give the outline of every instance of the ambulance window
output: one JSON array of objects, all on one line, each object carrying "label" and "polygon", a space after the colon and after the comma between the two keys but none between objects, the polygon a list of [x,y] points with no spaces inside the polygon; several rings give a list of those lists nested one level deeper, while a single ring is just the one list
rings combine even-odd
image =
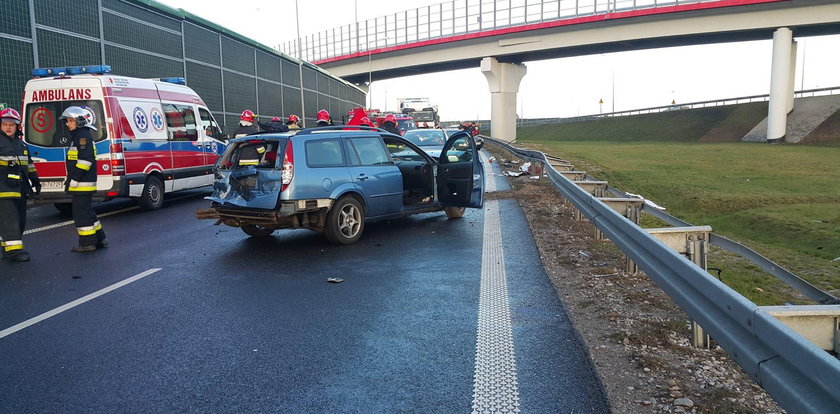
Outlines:
[{"label": "ambulance window", "polygon": [[78,106],[88,109],[94,117],[93,123],[97,130],[92,130],[91,135],[96,143],[108,137],[105,123],[103,109],[101,101],[88,100],[90,101],[65,101],[30,103],[26,106],[25,123],[25,141],[32,144],[45,147],[67,147],[70,142],[70,133],[65,124],[59,118],[64,110],[70,106]]},{"label": "ambulance window", "polygon": [[169,141],[196,141],[198,138],[196,120],[193,109],[187,106],[168,104],[164,104],[163,108],[167,121],[169,132]]},{"label": "ambulance window", "polygon": [[205,135],[217,139],[224,139],[220,129],[218,125],[212,116],[209,111],[203,108],[199,108],[199,112],[201,125],[201,128]]}]

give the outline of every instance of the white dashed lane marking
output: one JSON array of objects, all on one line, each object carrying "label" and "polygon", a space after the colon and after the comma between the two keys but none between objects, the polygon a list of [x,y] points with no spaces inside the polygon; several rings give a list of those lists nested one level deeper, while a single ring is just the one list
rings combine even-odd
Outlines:
[{"label": "white dashed lane marking", "polygon": [[161,268],[152,268],[122,281],[118,282],[100,290],[73,301],[8,328],[0,331],[0,339],[40,322],[68,310],[122,287],[155,273],[161,270]]}]

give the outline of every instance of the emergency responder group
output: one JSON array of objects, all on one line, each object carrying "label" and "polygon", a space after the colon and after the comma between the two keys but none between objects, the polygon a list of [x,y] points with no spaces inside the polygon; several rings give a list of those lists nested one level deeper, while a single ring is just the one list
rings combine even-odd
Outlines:
[{"label": "emergency responder group", "polygon": [[[0,198],[0,235],[3,259],[13,262],[30,261],[30,255],[24,248],[22,237],[26,223],[26,199],[40,194],[41,184],[26,145],[21,138],[21,115],[14,109],[8,108],[0,111]],[[67,193],[71,195],[72,215],[78,237],[78,244],[72,248],[72,252],[91,252],[109,246],[104,230],[92,206],[97,181],[95,140],[93,136],[97,129],[92,120],[93,116],[87,109],[77,106],[70,106],[64,110],[59,119],[64,121],[71,137],[66,158],[67,177],[64,186]],[[290,114],[285,121],[276,116],[266,122],[257,122],[257,116],[252,110],[243,110],[239,124],[233,136],[238,137],[263,131],[272,132],[287,132],[301,129],[301,120],[296,114]],[[388,114],[380,126],[385,131],[396,134],[400,134],[394,114]],[[316,126],[321,127],[335,125],[328,111],[321,109],[316,116]],[[374,127],[374,123],[367,117],[362,117],[358,124],[362,126]]]}]

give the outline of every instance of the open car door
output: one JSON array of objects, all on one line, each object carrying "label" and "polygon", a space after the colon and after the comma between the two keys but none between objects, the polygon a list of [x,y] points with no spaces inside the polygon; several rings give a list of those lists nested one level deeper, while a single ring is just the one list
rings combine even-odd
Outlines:
[{"label": "open car door", "polygon": [[473,136],[465,132],[459,132],[452,135],[447,141],[443,148],[439,157],[439,164],[437,176],[437,189],[440,202],[446,206],[481,208],[483,204],[483,191],[484,175],[483,166],[480,161]]}]

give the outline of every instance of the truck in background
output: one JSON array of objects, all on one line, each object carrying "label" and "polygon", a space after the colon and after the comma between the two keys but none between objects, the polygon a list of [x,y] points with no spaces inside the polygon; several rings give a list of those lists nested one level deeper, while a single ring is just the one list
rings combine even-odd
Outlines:
[{"label": "truck in background", "polygon": [[400,112],[413,118],[417,128],[440,128],[440,118],[437,105],[431,105],[429,98],[403,98],[399,100],[400,104]]}]

